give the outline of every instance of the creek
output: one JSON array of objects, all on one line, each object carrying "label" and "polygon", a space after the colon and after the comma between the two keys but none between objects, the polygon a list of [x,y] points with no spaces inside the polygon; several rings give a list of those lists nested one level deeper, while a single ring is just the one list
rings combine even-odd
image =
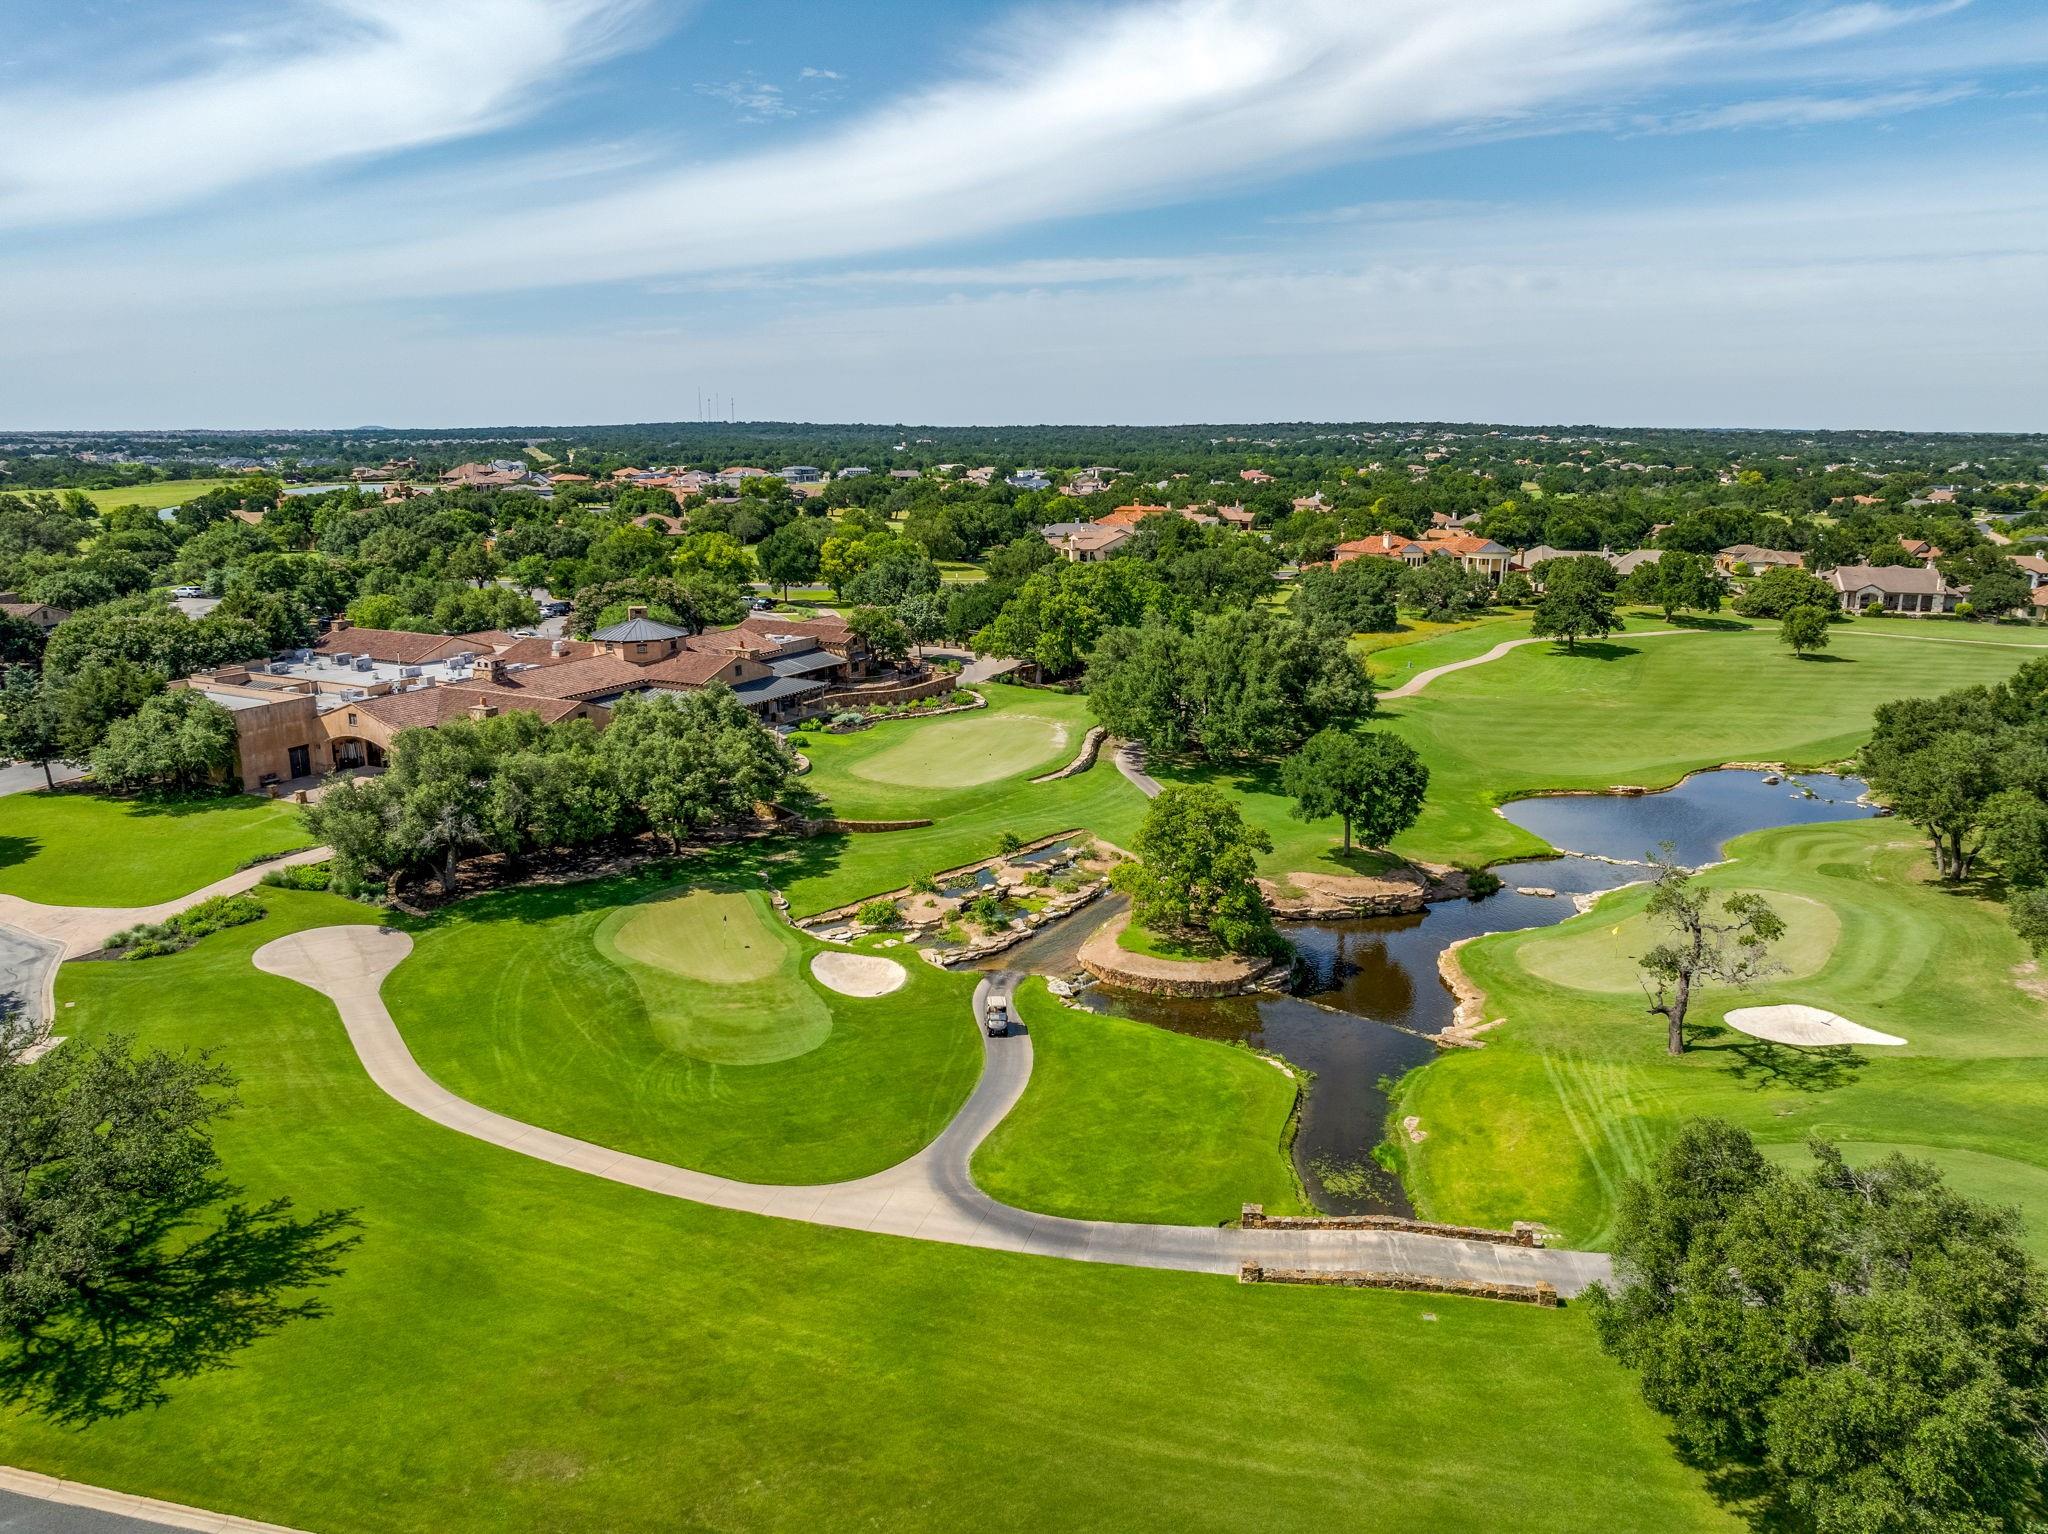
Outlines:
[{"label": "creek", "polygon": [[[1387,1134],[1392,1080],[1436,1056],[1432,1036],[1451,1024],[1456,1003],[1438,974],[1438,955],[1460,939],[1554,924],[1575,915],[1572,895],[1605,891],[1647,876],[1646,856],[1665,842],[1687,867],[1713,862],[1729,839],[1752,830],[1872,815],[1859,780],[1815,773],[1772,783],[1758,772],[1712,771],[1695,774],[1669,791],[1638,796],[1560,795],[1519,800],[1502,808],[1505,817],[1568,854],[1495,866],[1503,887],[1490,897],[1433,904],[1421,915],[1284,925],[1302,960],[1295,992],[1288,996],[1199,1000],[1161,998],[1084,985],[1076,1001],[1086,1008],[1273,1054],[1313,1075],[1291,1153],[1312,1203],[1329,1213],[1414,1213],[1397,1179],[1374,1159],[1374,1148]],[[986,962],[984,967],[1073,979],[1081,978],[1076,953],[1089,934],[1124,908],[1119,897],[1107,897]]]}]

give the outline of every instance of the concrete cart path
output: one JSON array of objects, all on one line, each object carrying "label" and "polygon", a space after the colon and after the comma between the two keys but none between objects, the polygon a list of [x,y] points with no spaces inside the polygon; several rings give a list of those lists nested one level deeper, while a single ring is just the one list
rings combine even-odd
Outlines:
[{"label": "concrete cart path", "polygon": [[1135,742],[1117,741],[1111,757],[1118,771],[1142,793],[1148,798],[1157,798],[1162,791],[1162,785],[1144,771],[1146,759],[1145,747]]},{"label": "concrete cart path", "polygon": [[[1493,662],[1522,646],[1556,642],[1547,638],[1525,637],[1503,642],[1479,656],[1427,669],[1396,688],[1380,691],[1377,696],[1383,700],[1401,699],[1421,692],[1431,683],[1446,675]],[[1716,632],[1702,629],[1670,629],[1650,631],[1620,632],[1610,637],[1623,640]]]},{"label": "concrete cart path", "polygon": [[249,890],[270,870],[326,859],[331,849],[317,846],[245,868],[207,886],[171,900],[143,907],[100,907],[43,905],[0,892],[0,989],[20,985],[19,999],[35,1021],[46,1027],[54,1016],[54,976],[59,961],[99,950],[109,936],[135,925],[162,921],[208,898]]},{"label": "concrete cart path", "polygon": [[823,1185],[763,1185],[722,1178],[609,1149],[486,1110],[442,1088],[418,1066],[380,997],[381,984],[413,946],[408,935],[367,925],[312,929],[272,941],[252,956],[258,969],[303,983],[331,998],[358,1055],[375,1084],[405,1106],[445,1127],[540,1160],[664,1195],[728,1209],[818,1224],[991,1249],[1134,1266],[1234,1274],[1245,1261],[1275,1267],[1358,1269],[1500,1283],[1548,1282],[1569,1296],[1611,1273],[1605,1255],[1372,1230],[1267,1231],[1081,1221],[1025,1212],[997,1202],[975,1187],[969,1170],[973,1151],[1016,1105],[1030,1078],[1033,1048],[1027,1034],[988,1038],[980,1026],[992,982],[976,987],[973,1023],[985,1049],[981,1079],[958,1115],[926,1149],[894,1167],[859,1180]]}]

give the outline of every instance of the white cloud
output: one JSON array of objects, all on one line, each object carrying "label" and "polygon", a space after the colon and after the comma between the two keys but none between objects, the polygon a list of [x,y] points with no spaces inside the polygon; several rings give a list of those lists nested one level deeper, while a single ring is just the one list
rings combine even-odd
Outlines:
[{"label": "white cloud", "polygon": [[697,85],[697,93],[728,103],[739,115],[741,121],[756,122],[798,116],[798,109],[785,99],[780,86],[762,80],[751,71],[726,82]]},{"label": "white cloud", "polygon": [[88,69],[63,86],[39,84],[0,89],[0,228],[129,216],[184,203],[238,186],[484,131],[531,112],[544,101],[538,89],[569,67],[619,45],[643,0],[300,0],[277,19],[260,55],[253,56],[234,35],[214,39],[212,67],[172,78],[92,89]]},{"label": "white cloud", "polygon": [[1765,128],[1822,126],[1905,113],[1954,103],[1979,94],[1977,86],[1966,84],[1943,88],[1906,90],[1857,96],[1794,96],[1746,101],[1679,113],[1663,119],[1640,118],[1639,125],[1645,132],[1678,133]]}]

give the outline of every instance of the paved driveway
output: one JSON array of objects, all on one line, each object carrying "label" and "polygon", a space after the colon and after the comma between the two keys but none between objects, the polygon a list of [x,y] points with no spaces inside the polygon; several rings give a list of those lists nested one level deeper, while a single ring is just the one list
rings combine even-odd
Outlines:
[{"label": "paved driveway", "polygon": [[[44,789],[47,785],[43,768],[28,764],[7,764],[0,767],[0,795]],[[84,776],[83,769],[63,763],[52,763],[51,775],[58,784],[74,781]]]}]

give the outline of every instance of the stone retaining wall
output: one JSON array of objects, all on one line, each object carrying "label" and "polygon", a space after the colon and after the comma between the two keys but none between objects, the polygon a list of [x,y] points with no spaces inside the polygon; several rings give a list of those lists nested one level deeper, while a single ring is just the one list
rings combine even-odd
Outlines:
[{"label": "stone retaining wall", "polygon": [[1512,1231],[1445,1224],[1389,1215],[1306,1216],[1267,1216],[1260,1204],[1243,1204],[1240,1223],[1244,1229],[1273,1229],[1324,1230],[1372,1229],[1525,1247],[1539,1246],[1536,1225],[1518,1221]]},{"label": "stone retaining wall", "polygon": [[874,820],[851,820],[835,818],[799,820],[793,823],[799,834],[808,835],[835,833],[861,834],[890,832],[927,827],[933,824],[932,819]]},{"label": "stone retaining wall", "polygon": [[1089,729],[1077,756],[1066,765],[1050,773],[1036,777],[1031,780],[1035,785],[1058,781],[1085,771],[1094,766],[1107,733],[1104,728],[1097,726]]},{"label": "stone retaining wall", "polygon": [[[817,701],[816,707],[831,709],[911,701],[961,690],[957,677],[949,672],[906,683],[886,683],[874,686],[845,688],[826,692]],[[985,706],[985,700],[979,700],[973,705],[958,705],[963,708]]]},{"label": "stone retaining wall", "polygon": [[[1063,841],[1091,835],[1081,828],[1073,828],[1034,839],[1009,852],[1002,853],[965,865],[937,872],[931,877],[942,885],[950,880],[975,873],[1015,857]],[[828,924],[854,916],[862,906],[874,900],[894,901],[908,898],[913,892],[908,886],[876,894],[803,918],[803,925]],[[908,823],[903,829],[932,824],[930,820]],[[872,829],[881,827],[884,823],[868,822],[862,824]]]},{"label": "stone retaining wall", "polygon": [[1548,1283],[1517,1284],[1508,1282],[1457,1280],[1418,1274],[1364,1270],[1335,1270],[1270,1268],[1247,1262],[1240,1269],[1239,1282],[1249,1284],[1266,1283],[1393,1290],[1451,1295],[1537,1305],[1548,1309],[1562,1305],[1556,1288]]},{"label": "stone retaining wall", "polygon": [[1130,920],[1128,913],[1103,924],[1084,944],[1076,957],[1082,968],[1103,984],[1143,994],[1200,999],[1228,997],[1284,988],[1292,971],[1289,962],[1234,957],[1197,961],[1166,960],[1124,950],[1116,940]]}]

